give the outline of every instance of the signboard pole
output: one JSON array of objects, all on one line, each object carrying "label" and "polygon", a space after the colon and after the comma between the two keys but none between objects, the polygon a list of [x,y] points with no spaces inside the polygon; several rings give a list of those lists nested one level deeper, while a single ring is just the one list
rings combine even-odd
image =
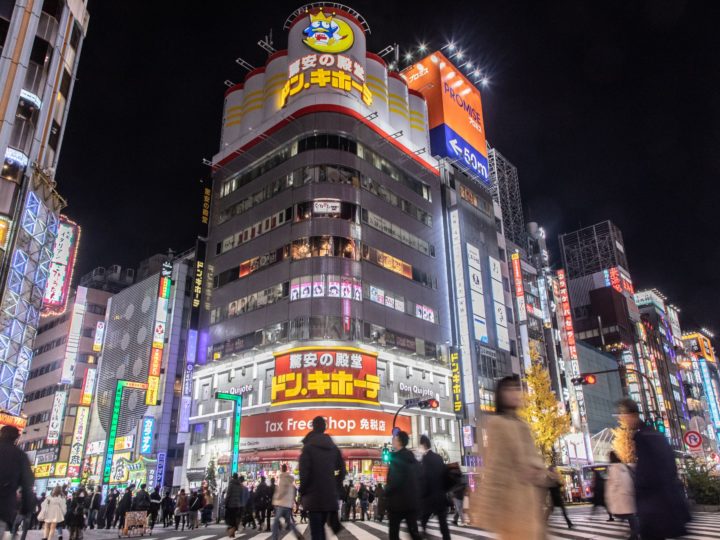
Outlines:
[{"label": "signboard pole", "polygon": [[233,431],[232,446],[231,474],[235,474],[238,472],[239,450],[241,424],[242,408],[242,395],[220,392],[215,392],[215,398],[218,399],[230,401],[233,403],[233,420],[232,433]]}]

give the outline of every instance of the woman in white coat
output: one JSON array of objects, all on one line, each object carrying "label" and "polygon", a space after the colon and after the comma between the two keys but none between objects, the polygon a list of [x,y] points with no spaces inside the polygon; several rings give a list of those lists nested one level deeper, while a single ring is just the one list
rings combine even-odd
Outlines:
[{"label": "woman in white coat", "polygon": [[609,513],[616,517],[623,519],[627,519],[631,531],[630,540],[637,540],[639,537],[639,526],[636,510],[634,478],[634,471],[631,465],[622,463],[617,454],[613,450],[609,455],[610,463],[605,490],[605,502]]},{"label": "woman in white coat", "polygon": [[43,540],[51,540],[56,530],[57,524],[64,521],[67,508],[66,498],[60,486],[56,486],[53,491],[50,497],[47,497],[43,503],[37,520],[44,522],[43,536]]}]

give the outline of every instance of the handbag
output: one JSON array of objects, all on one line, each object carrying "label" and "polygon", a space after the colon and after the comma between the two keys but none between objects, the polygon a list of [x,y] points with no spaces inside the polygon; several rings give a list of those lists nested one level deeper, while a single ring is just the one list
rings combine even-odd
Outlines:
[{"label": "handbag", "polygon": [[42,502],[41,506],[39,514],[38,512],[37,520],[41,522],[45,521],[47,514],[48,499],[47,498]]}]

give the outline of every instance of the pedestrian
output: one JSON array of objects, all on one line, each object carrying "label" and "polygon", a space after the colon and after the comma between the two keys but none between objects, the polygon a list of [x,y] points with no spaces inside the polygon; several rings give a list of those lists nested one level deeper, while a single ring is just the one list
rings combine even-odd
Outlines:
[{"label": "pedestrian", "polygon": [[[19,430],[13,426],[3,426],[0,430],[0,469],[0,539],[13,525],[16,512],[24,516],[29,516],[35,507],[36,501],[33,492],[33,475],[27,455],[15,445],[20,435]],[[18,489],[22,490],[18,501]]]},{"label": "pedestrian", "polygon": [[244,496],[242,512],[242,522],[243,528],[251,524],[253,529],[257,529],[257,524],[255,520],[255,498],[254,487],[246,488]]},{"label": "pedestrian", "polygon": [[398,540],[400,525],[404,519],[407,523],[408,531],[413,540],[417,540],[421,538],[417,525],[418,513],[420,506],[420,482],[419,477],[421,473],[420,466],[412,452],[406,448],[410,440],[408,434],[400,430],[393,438],[392,442],[394,450],[391,456],[385,491],[385,495],[389,517],[389,529],[388,534],[390,540]]},{"label": "pedestrian", "polygon": [[35,509],[33,524],[32,528],[35,529],[35,528],[40,529],[44,526],[43,525],[38,518],[40,510],[44,501],[47,496],[47,492],[43,491],[40,498],[37,502],[36,511]]},{"label": "pedestrian", "polygon": [[360,503],[361,515],[361,521],[365,521],[368,512],[370,493],[367,487],[361,481],[358,491],[357,496]]},{"label": "pedestrian", "polygon": [[461,469],[459,464],[455,462],[447,465],[447,473],[449,481],[450,493],[454,509],[453,524],[456,526],[461,526],[465,523],[464,508],[465,497],[467,490],[467,483]]},{"label": "pedestrian", "polygon": [[633,478],[634,472],[629,465],[622,463],[616,452],[612,451],[608,454],[610,463],[605,494],[607,508],[610,513],[618,518],[627,520],[630,528],[631,534],[628,540],[638,540],[639,536],[639,531],[638,522],[636,514],[635,487]]},{"label": "pedestrian", "polygon": [[186,525],[186,521],[188,516],[189,502],[186,494],[185,489],[181,489],[177,495],[176,500],[174,512],[175,522],[175,530],[178,530],[179,525],[182,521],[182,526],[181,530],[184,531]]},{"label": "pedestrian", "polygon": [[303,536],[298,530],[294,522],[292,514],[292,509],[296,491],[294,478],[288,471],[287,464],[282,464],[277,486],[274,493],[272,503],[275,508],[275,517],[272,526],[272,540],[278,540],[280,528],[280,520],[284,519],[286,523],[286,528],[292,529],[293,532],[298,539],[302,540]]},{"label": "pedestrian", "polygon": [[61,487],[57,485],[53,490],[51,496],[45,499],[39,514],[39,520],[44,522],[43,536],[43,540],[53,540],[54,533],[58,524],[64,521],[67,508],[66,498]]},{"label": "pedestrian", "polygon": [[300,483],[299,489],[302,500],[303,509],[309,513],[311,536],[313,540],[325,540],[325,525],[331,512],[337,514],[338,508],[338,494],[346,474],[345,464],[340,451],[329,435],[325,434],[326,422],[322,416],[318,416],[313,419],[312,430],[303,440],[303,445],[299,461]]},{"label": "pedestrian", "polygon": [[206,528],[212,520],[212,513],[214,506],[214,498],[212,493],[209,487],[205,486],[202,493],[203,501],[203,507],[201,511],[201,522]]},{"label": "pedestrian", "polygon": [[605,478],[602,472],[597,468],[593,469],[594,474],[593,487],[592,508],[591,513],[594,517],[596,509],[603,506],[609,515],[607,521],[614,521],[614,518],[606,506],[605,499]]},{"label": "pedestrian", "polygon": [[227,527],[227,533],[230,538],[234,538],[238,525],[238,520],[242,519],[242,512],[243,508],[241,491],[244,486],[237,473],[233,473],[227,488],[225,498],[225,520]]},{"label": "pedestrian", "polygon": [[386,506],[385,491],[382,484],[379,482],[375,490],[375,495],[377,503],[376,512],[374,517],[377,522],[382,522],[386,511]]},{"label": "pedestrian", "polygon": [[188,520],[189,524],[188,527],[190,530],[198,528],[198,512],[202,509],[203,505],[203,497],[197,490],[193,490],[190,497],[189,503]]},{"label": "pedestrian", "polygon": [[550,497],[550,503],[546,517],[546,521],[553,512],[556,507],[560,508],[565,519],[569,529],[573,528],[573,525],[568,515],[564,502],[564,498],[561,491],[562,482],[562,478],[554,465],[549,468],[549,477],[550,485],[548,489]]},{"label": "pedestrian", "polygon": [[691,519],[687,503],[678,476],[673,452],[665,436],[640,421],[638,405],[633,400],[625,398],[618,403],[621,423],[636,431],[633,437],[637,462],[635,470],[635,497],[639,522],[640,537],[644,540],[661,540],[686,534],[686,525]]},{"label": "pedestrian", "polygon": [[495,395],[496,413],[487,417],[485,429],[477,429],[479,447],[483,449],[485,465],[480,489],[476,490],[470,498],[469,518],[472,524],[496,533],[499,540],[536,540],[545,538],[544,502],[549,484],[546,469],[533,441],[529,426],[518,415],[523,399],[519,377],[509,375],[498,382]]},{"label": "pedestrian", "polygon": [[97,486],[96,490],[92,494],[89,501],[88,526],[90,529],[94,529],[97,521],[102,501],[102,490],[101,486]]},{"label": "pedestrian", "polygon": [[174,504],[170,491],[167,491],[161,501],[161,507],[163,523],[163,528],[165,528],[172,525],[174,508]]},{"label": "pedestrian", "polygon": [[422,478],[421,489],[421,504],[422,512],[421,521],[424,535],[427,536],[427,524],[432,514],[437,516],[443,540],[450,540],[450,535],[447,520],[448,501],[445,489],[448,477],[447,470],[442,458],[436,453],[432,451],[431,442],[428,436],[424,434],[420,438],[420,449],[423,454],[421,462]]},{"label": "pedestrian", "polygon": [[266,478],[262,476],[258,485],[255,490],[254,500],[257,520],[258,521],[259,531],[263,531],[263,526],[267,523],[265,531],[269,531],[270,527],[270,511],[271,499],[272,497],[270,488],[266,482]]},{"label": "pedestrian", "polygon": [[150,495],[149,520],[151,533],[156,523],[158,518],[158,516],[162,500],[160,493],[160,486],[156,486]]},{"label": "pedestrian", "polygon": [[105,513],[105,528],[108,529],[115,526],[115,517],[116,509],[118,502],[118,490],[113,488],[110,492],[106,506]]},{"label": "pedestrian", "polygon": [[85,524],[85,491],[81,488],[76,491],[73,495],[65,517],[65,525],[69,530],[69,536],[70,540],[82,540],[84,526]]},{"label": "pedestrian", "polygon": [[132,504],[132,486],[128,486],[125,490],[123,495],[119,502],[117,507],[116,518],[118,525],[118,529],[123,529],[125,522],[125,514],[131,510]]}]

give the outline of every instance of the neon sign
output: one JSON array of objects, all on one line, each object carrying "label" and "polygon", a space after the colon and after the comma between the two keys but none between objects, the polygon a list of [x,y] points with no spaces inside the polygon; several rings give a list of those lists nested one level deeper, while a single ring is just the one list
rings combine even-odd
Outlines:
[{"label": "neon sign", "polygon": [[55,395],[53,402],[46,440],[47,443],[53,445],[58,443],[60,435],[63,414],[67,397],[67,391],[57,391]]},{"label": "neon sign", "polygon": [[69,458],[67,470],[69,476],[76,477],[80,474],[81,469],[86,432],[89,419],[90,407],[78,407],[77,411],[73,441]]},{"label": "neon sign", "polygon": [[238,472],[239,451],[240,443],[241,418],[242,414],[242,395],[220,392],[215,392],[215,398],[218,399],[232,401],[234,409],[233,420],[232,460],[231,463],[231,473],[234,474]]},{"label": "neon sign", "polygon": [[525,300],[521,266],[519,253],[516,252],[511,255],[512,262],[516,300],[518,309],[518,313],[517,315],[518,321],[522,322],[527,320],[527,310]]},{"label": "neon sign", "polygon": [[172,270],[172,264],[164,261],[159,282],[156,312],[153,329],[153,337],[149,367],[148,380],[148,390],[146,393],[146,405],[156,405],[158,401],[163,352],[166,330],[170,293],[172,282],[171,278]]},{"label": "neon sign", "polygon": [[[575,378],[580,376],[580,371],[577,352],[577,346],[574,334],[571,309],[564,270],[561,269],[557,271],[559,301],[559,305],[563,322],[563,327],[566,339],[568,352],[571,377]],[[587,418],[583,392],[579,385],[575,385],[575,398],[578,406],[581,422],[586,425]]]},{"label": "neon sign", "polygon": [[155,417],[143,417],[141,427],[141,435],[140,454],[148,454],[152,453],[154,431],[155,427]]},{"label": "neon sign", "polygon": [[117,432],[119,421],[123,392],[126,388],[131,389],[136,389],[147,390],[148,386],[147,383],[141,383],[132,381],[118,380],[117,382],[110,425],[108,432],[108,440],[103,472],[103,484],[109,484],[113,470],[113,461],[115,450],[115,444],[117,437]]},{"label": "neon sign", "polygon": [[57,234],[53,246],[53,254],[49,268],[49,273],[43,296],[43,315],[58,315],[64,312],[66,305],[79,243],[81,230],[77,224],[69,220],[65,216],[61,216]]},{"label": "neon sign", "polygon": [[458,417],[462,416],[462,392],[460,368],[459,353],[454,348],[450,354],[451,382],[453,401],[453,410]]},{"label": "neon sign", "polygon": [[310,24],[303,31],[304,36],[303,41],[308,47],[318,52],[337,53],[344,52],[351,48],[354,42],[354,34],[349,24],[340,19],[335,19],[333,15],[327,16],[321,10],[315,15],[310,12]]}]

